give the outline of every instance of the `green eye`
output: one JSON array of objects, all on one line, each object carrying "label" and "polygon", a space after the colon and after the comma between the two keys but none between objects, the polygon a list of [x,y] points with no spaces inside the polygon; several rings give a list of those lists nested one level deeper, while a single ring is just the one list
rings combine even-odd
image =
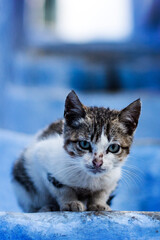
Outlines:
[{"label": "green eye", "polygon": [[91,147],[90,143],[86,141],[79,141],[79,145],[82,149],[89,150]]},{"label": "green eye", "polygon": [[107,151],[112,152],[110,153],[115,153],[119,152],[120,148],[120,145],[116,144],[112,144],[108,147]]}]

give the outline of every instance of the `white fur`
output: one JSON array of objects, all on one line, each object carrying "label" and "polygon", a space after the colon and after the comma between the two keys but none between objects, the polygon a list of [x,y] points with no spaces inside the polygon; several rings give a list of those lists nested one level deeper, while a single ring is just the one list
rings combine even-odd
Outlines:
[{"label": "white fur", "polygon": [[[83,188],[89,189],[93,191],[105,190],[106,198],[108,198],[111,192],[114,190],[121,175],[121,168],[114,168],[113,163],[113,154],[108,154],[108,156],[105,154],[106,150],[110,143],[109,143],[107,138],[103,131],[101,137],[98,143],[93,146],[93,152],[99,155],[103,153],[104,157],[103,159],[106,170],[105,174],[90,174],[85,166],[86,162],[89,164],[92,164],[93,154],[88,153],[84,155],[83,161],[81,157],[73,158],[67,153],[63,147],[63,136],[55,135],[49,138],[36,142],[34,141],[31,146],[30,145],[24,154],[25,162],[25,166],[29,175],[34,183],[35,186],[38,191],[38,195],[33,198],[17,183],[15,183],[15,190],[21,206],[22,206],[25,211],[29,211],[30,203],[33,205],[42,207],[48,203],[47,200],[48,196],[51,195],[57,200],[60,205],[69,200],[76,200],[76,196],[74,192],[70,187],[75,188]],[[48,181],[47,176],[48,173],[50,173],[60,182],[69,187],[63,188],[56,188]]]},{"label": "white fur", "polygon": [[14,190],[16,193],[16,195],[19,205],[23,208],[24,212],[29,212],[30,210],[31,202],[31,198],[28,194],[26,190],[24,189],[22,185],[20,185],[17,181],[13,181],[13,186]]},{"label": "white fur", "polygon": [[79,125],[84,123],[85,122],[84,118],[79,118],[81,119],[76,120],[73,122],[74,126],[79,126]]},{"label": "white fur", "polygon": [[[90,185],[93,185],[95,179],[96,179],[95,184],[100,187],[94,186],[100,189],[106,184],[102,180],[102,176],[97,177],[88,175],[84,169],[82,165],[82,161],[80,157],[74,158],[70,157],[63,147],[63,136],[56,135],[51,138],[38,142],[29,148],[28,149],[25,154],[25,158],[27,159],[27,164],[26,166],[35,183],[37,183],[37,188],[42,188],[42,185],[48,185],[48,180],[46,181],[46,177],[48,172],[53,174],[54,177],[64,184],[70,186],[81,187],[85,187],[90,188]],[[99,154],[103,153],[105,155],[106,149],[109,145],[107,138],[102,133],[101,139],[98,143],[96,148],[98,153]],[[79,180],[84,178],[89,182]],[[110,161],[110,155],[107,160]]]}]

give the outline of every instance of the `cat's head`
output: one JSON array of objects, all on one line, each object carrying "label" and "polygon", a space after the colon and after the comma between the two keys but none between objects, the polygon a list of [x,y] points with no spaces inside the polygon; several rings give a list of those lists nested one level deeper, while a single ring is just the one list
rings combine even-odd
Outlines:
[{"label": "cat's head", "polygon": [[64,116],[65,120],[64,129],[64,148],[72,158],[75,165],[78,166],[87,173],[93,175],[99,175],[104,173],[109,172],[114,168],[121,166],[125,159],[129,153],[130,148],[135,130],[138,124],[138,121],[141,109],[141,104],[140,99],[135,101],[125,108],[120,111],[112,110],[101,107],[87,107],[82,104],[77,96],[74,91],[71,91],[66,98]]}]

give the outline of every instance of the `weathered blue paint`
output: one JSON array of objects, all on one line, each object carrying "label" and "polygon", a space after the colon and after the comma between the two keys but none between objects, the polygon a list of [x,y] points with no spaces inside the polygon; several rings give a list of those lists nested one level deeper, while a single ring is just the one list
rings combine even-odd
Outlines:
[{"label": "weathered blue paint", "polygon": [[160,240],[160,213],[148,212],[149,213],[131,212],[86,212],[82,213],[60,212],[54,212],[52,213],[22,214],[18,213],[0,213],[0,240],[9,240],[7,239],[18,240],[40,239],[47,240],[53,239],[62,240],[75,240],[79,239],[84,240],[94,240],[111,239],[125,240],[129,239],[134,240]]}]

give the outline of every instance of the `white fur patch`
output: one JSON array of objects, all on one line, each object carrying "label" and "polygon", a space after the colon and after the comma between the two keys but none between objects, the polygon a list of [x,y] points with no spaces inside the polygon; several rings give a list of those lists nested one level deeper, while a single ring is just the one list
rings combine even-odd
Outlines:
[{"label": "white fur patch", "polygon": [[84,123],[86,121],[82,118],[79,119],[74,121],[73,124],[75,126],[79,126],[79,125]]},{"label": "white fur patch", "polygon": [[104,130],[102,130],[102,133],[100,138],[98,142],[93,147],[93,152],[98,154],[98,155],[106,153],[106,151],[109,145],[109,142],[107,137],[104,133]]},{"label": "white fur patch", "polygon": [[18,194],[18,198],[25,209],[29,208],[29,204],[35,202],[35,205],[43,205],[47,199],[49,193],[56,198],[61,191],[61,189],[57,189],[54,185],[49,182],[47,178],[47,174],[50,173],[61,183],[69,187],[76,188],[85,188],[89,189],[93,191],[104,189],[110,194],[110,193],[115,187],[120,177],[120,168],[114,169],[113,166],[114,154],[106,154],[106,151],[110,143],[108,142],[107,135],[106,137],[103,130],[102,134],[97,144],[96,143],[93,150],[98,154],[103,154],[103,158],[104,166],[107,170],[106,174],[100,175],[88,174],[87,170],[85,166],[85,157],[87,157],[88,163],[92,164],[93,157],[93,153],[88,153],[83,157],[79,157],[73,158],[67,153],[63,147],[64,143],[63,136],[55,135],[52,137],[37,142],[33,142],[27,150],[25,151],[24,156],[26,162],[25,166],[29,175],[34,183],[36,188],[39,193],[34,199],[30,199],[26,191],[16,186]]}]

